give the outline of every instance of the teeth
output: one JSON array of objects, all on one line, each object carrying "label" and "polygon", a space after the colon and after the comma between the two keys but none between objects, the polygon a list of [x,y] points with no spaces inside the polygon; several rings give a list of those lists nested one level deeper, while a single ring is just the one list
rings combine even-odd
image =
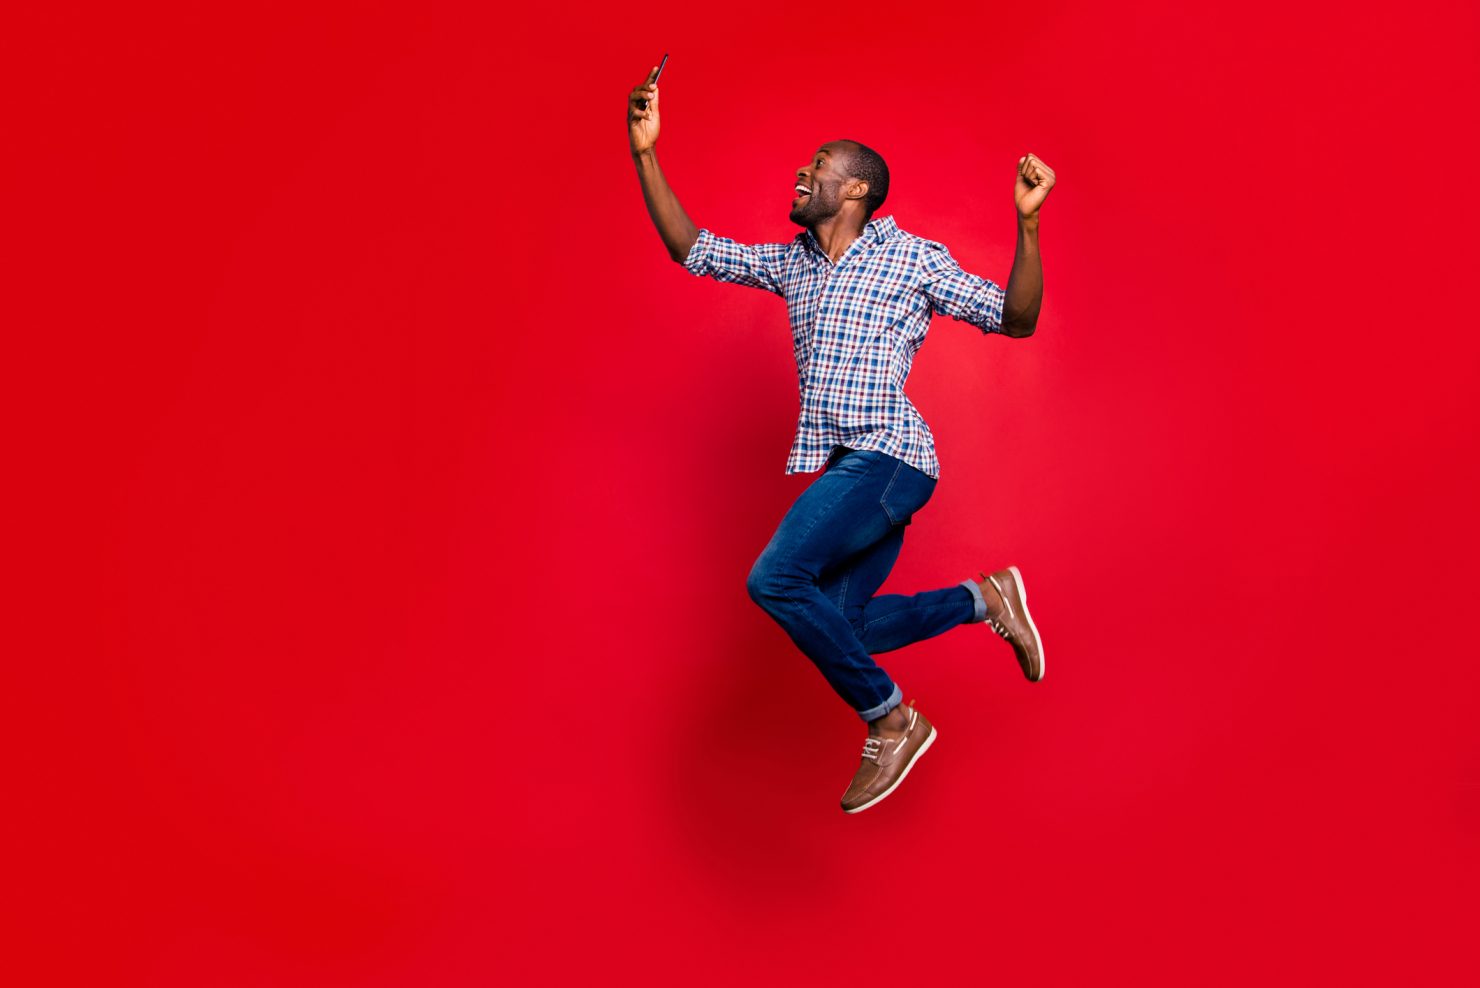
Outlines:
[{"label": "teeth", "polygon": [[809,195],[811,190],[807,188],[799,184],[800,185],[795,186],[794,190],[800,194]]}]

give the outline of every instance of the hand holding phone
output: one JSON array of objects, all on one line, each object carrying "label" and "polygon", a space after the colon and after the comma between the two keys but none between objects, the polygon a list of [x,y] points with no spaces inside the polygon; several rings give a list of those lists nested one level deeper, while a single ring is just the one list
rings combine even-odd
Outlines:
[{"label": "hand holding phone", "polygon": [[659,116],[657,80],[668,58],[666,52],[662,62],[651,70],[647,79],[629,92],[629,109],[628,116],[631,150],[633,154],[642,154],[654,148],[658,135],[660,122]]},{"label": "hand holding phone", "polygon": [[[655,86],[669,57],[668,53],[665,53],[659,65],[650,74],[645,86]],[[647,109],[647,100],[639,97],[637,109],[642,110]]]}]

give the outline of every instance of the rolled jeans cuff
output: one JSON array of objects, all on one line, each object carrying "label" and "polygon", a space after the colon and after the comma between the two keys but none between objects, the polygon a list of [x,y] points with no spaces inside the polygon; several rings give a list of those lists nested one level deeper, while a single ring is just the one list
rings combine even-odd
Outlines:
[{"label": "rolled jeans cuff", "polygon": [[901,688],[895,683],[891,696],[884,702],[872,708],[859,712],[859,715],[866,723],[884,716],[901,703],[903,696]]},{"label": "rolled jeans cuff", "polygon": [[961,585],[967,589],[973,596],[975,605],[975,615],[972,623],[984,621],[988,615],[987,606],[979,586],[975,582],[968,579],[961,581]]}]

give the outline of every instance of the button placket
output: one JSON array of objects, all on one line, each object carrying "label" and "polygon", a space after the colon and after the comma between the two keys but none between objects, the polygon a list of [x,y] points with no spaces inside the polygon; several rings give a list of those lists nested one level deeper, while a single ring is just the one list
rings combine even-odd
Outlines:
[{"label": "button placket", "polygon": [[[824,281],[823,289],[819,296],[818,308],[813,319],[821,320],[823,313],[823,306],[827,298],[827,292],[831,285],[833,275],[852,252],[859,241],[855,241],[839,260],[838,264],[830,267]],[[814,370],[818,365],[819,333],[814,325],[813,355],[809,368],[809,380]],[[831,374],[822,381],[823,386],[837,373],[838,367],[829,367],[824,359],[822,369],[825,375]],[[841,355],[843,351],[840,345],[836,354]]]},{"label": "button placket", "polygon": [[807,372],[802,385],[804,398],[814,370],[818,364],[818,352],[820,348],[821,338],[819,331],[827,298],[827,293],[838,266],[823,255],[817,262],[825,268],[813,312],[808,344],[808,363]]},{"label": "button placket", "polygon": [[820,353],[825,337],[820,332],[820,323],[822,322],[830,288],[839,269],[857,252],[864,250],[864,235],[853,240],[838,261],[834,262],[819,251],[819,263],[825,266],[821,288],[818,294],[813,318],[807,376],[802,388],[803,400],[802,418],[807,419],[807,396],[816,395],[819,391],[809,391],[810,384],[821,363],[824,375],[828,370],[825,359],[819,361]]}]

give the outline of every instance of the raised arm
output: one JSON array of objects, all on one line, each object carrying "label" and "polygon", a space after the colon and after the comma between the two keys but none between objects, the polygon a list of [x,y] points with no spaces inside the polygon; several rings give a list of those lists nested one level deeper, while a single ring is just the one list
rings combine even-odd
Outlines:
[{"label": "raised arm", "polygon": [[1015,194],[1019,217],[1016,253],[1006,289],[991,280],[963,271],[944,245],[927,240],[921,253],[922,288],[936,312],[976,325],[984,333],[995,333],[1018,338],[1030,336],[1035,330],[1043,295],[1041,263],[1038,250],[1038,211],[1054,181],[1053,171],[1031,154],[1020,159]]},{"label": "raised arm", "polygon": [[[628,107],[629,134],[631,149],[649,214],[672,259],[683,264],[698,236],[698,230],[686,214],[663,174],[656,158],[655,145],[659,131],[659,92],[654,79],[658,70],[654,66],[645,82],[629,92]],[[641,100],[647,100],[647,109],[639,109]]]},{"label": "raised arm", "polygon": [[1038,241],[1039,209],[1055,181],[1054,171],[1032,153],[1020,158],[1014,193],[1018,214],[1018,228],[1015,255],[1008,282],[1002,315],[1002,333],[1016,337],[1030,336],[1034,331],[1042,303],[1043,287],[1042,270]]}]

